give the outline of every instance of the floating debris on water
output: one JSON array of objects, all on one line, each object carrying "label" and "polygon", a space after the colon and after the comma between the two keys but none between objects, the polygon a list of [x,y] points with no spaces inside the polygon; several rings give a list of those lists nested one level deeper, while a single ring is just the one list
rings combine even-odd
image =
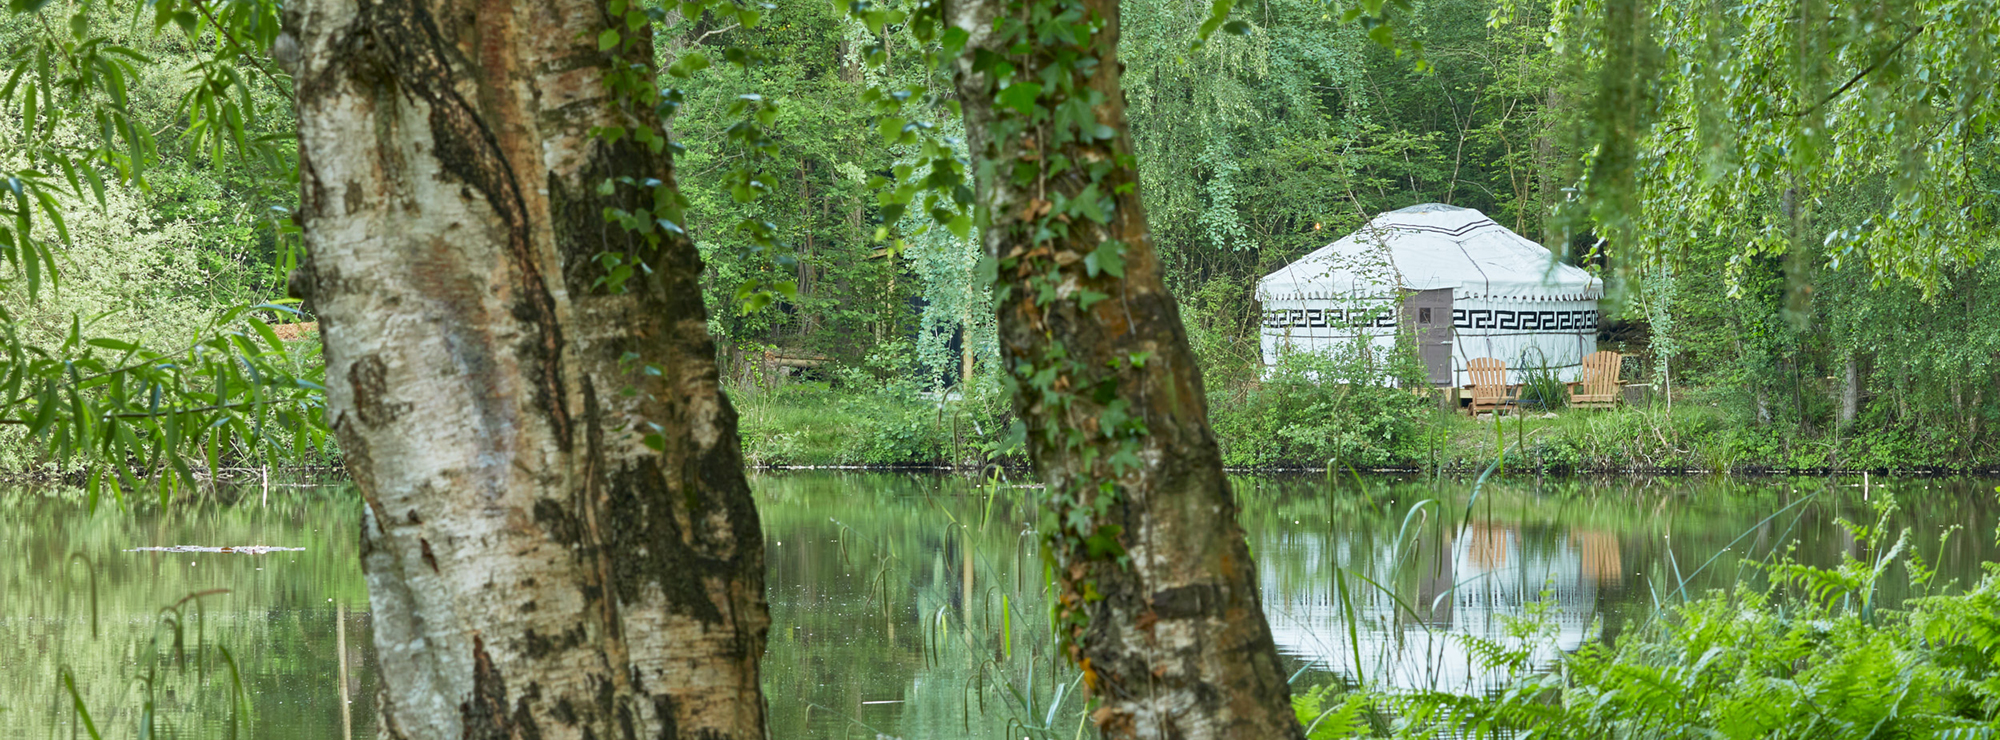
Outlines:
[{"label": "floating debris on water", "polygon": [[258,555],[274,552],[302,552],[306,548],[254,545],[256,546],[225,546],[221,547],[178,545],[165,547],[139,547],[126,550],[126,552],[163,552],[186,553],[234,553]]}]

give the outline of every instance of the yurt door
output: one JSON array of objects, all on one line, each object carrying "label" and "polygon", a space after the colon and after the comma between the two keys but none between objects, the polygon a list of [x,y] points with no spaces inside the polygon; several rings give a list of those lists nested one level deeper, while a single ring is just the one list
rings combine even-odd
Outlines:
[{"label": "yurt door", "polygon": [[1414,334],[1420,358],[1426,367],[1429,380],[1434,386],[1450,386],[1454,382],[1452,345],[1453,341],[1452,316],[1453,288],[1415,291],[1403,300],[1401,323],[1404,330]]}]

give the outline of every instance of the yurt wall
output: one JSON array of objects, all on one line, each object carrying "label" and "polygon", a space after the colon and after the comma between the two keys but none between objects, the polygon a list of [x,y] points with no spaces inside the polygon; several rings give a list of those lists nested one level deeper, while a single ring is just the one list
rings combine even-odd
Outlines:
[{"label": "yurt wall", "polygon": [[[1361,229],[1261,279],[1257,293],[1265,313],[1261,342],[1266,365],[1274,364],[1282,351],[1327,352],[1366,336],[1370,346],[1392,351],[1399,326],[1416,334],[1419,354],[1435,365],[1448,353],[1452,368],[1433,368],[1432,383],[1468,384],[1467,361],[1487,356],[1507,362],[1513,382],[1524,367],[1547,368],[1565,382],[1579,379],[1582,358],[1594,350],[1602,283],[1583,269],[1559,263],[1549,251],[1495,223],[1476,210],[1437,204],[1424,204],[1382,214]],[[1420,317],[1403,314],[1430,308],[1434,324],[1422,327]],[[1450,331],[1443,333],[1438,308],[1449,305]]]}]

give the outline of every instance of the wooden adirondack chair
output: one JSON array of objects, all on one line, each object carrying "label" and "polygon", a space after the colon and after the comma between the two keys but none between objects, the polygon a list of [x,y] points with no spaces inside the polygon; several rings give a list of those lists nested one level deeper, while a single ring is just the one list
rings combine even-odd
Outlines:
[{"label": "wooden adirondack chair", "polygon": [[1610,351],[1598,351],[1587,356],[1583,359],[1580,380],[1569,384],[1570,388],[1569,406],[1576,408],[1614,408],[1622,397],[1621,384],[1618,379],[1622,360],[1621,353]]},{"label": "wooden adirondack chair", "polygon": [[1508,387],[1505,362],[1494,358],[1475,358],[1467,362],[1467,370],[1472,383],[1472,393],[1468,413],[1474,416],[1485,411],[1497,412],[1501,407],[1508,405],[1513,399],[1513,394]]}]

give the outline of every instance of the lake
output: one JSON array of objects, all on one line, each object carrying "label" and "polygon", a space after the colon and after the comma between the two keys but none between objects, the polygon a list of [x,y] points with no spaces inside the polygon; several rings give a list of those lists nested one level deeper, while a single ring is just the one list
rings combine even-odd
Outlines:
[{"label": "lake", "polygon": [[[1755,565],[1786,549],[1802,563],[1831,564],[1867,549],[1839,520],[1874,522],[1882,501],[1894,500],[1890,532],[1910,529],[1914,550],[1946,580],[1972,581],[1995,552],[1995,480],[1681,478],[1495,478],[1474,495],[1470,479],[1234,477],[1276,641],[1302,683],[1363,679],[1400,686],[1480,692],[1497,680],[1468,655],[1464,636],[1505,641],[1531,610],[1546,641],[1538,659],[1616,634],[1686,596],[1741,582],[1761,584]],[[249,491],[242,501],[88,512],[81,490],[57,488],[14,489],[0,500],[0,617],[0,738],[70,737],[79,727],[78,702],[105,737],[130,737],[144,721],[188,737],[225,737],[233,724],[252,737],[372,737],[375,682],[365,586],[358,570],[355,496],[340,484]],[[1039,490],[953,476],[812,471],[753,475],[767,536],[772,630],[764,668],[774,737],[1075,737],[1082,716],[1072,671],[1055,659],[1041,595],[1045,577],[1033,524]],[[127,552],[130,548],[174,545],[299,547],[298,552]],[[1909,596],[1900,567],[1885,580],[1884,598]]]}]

